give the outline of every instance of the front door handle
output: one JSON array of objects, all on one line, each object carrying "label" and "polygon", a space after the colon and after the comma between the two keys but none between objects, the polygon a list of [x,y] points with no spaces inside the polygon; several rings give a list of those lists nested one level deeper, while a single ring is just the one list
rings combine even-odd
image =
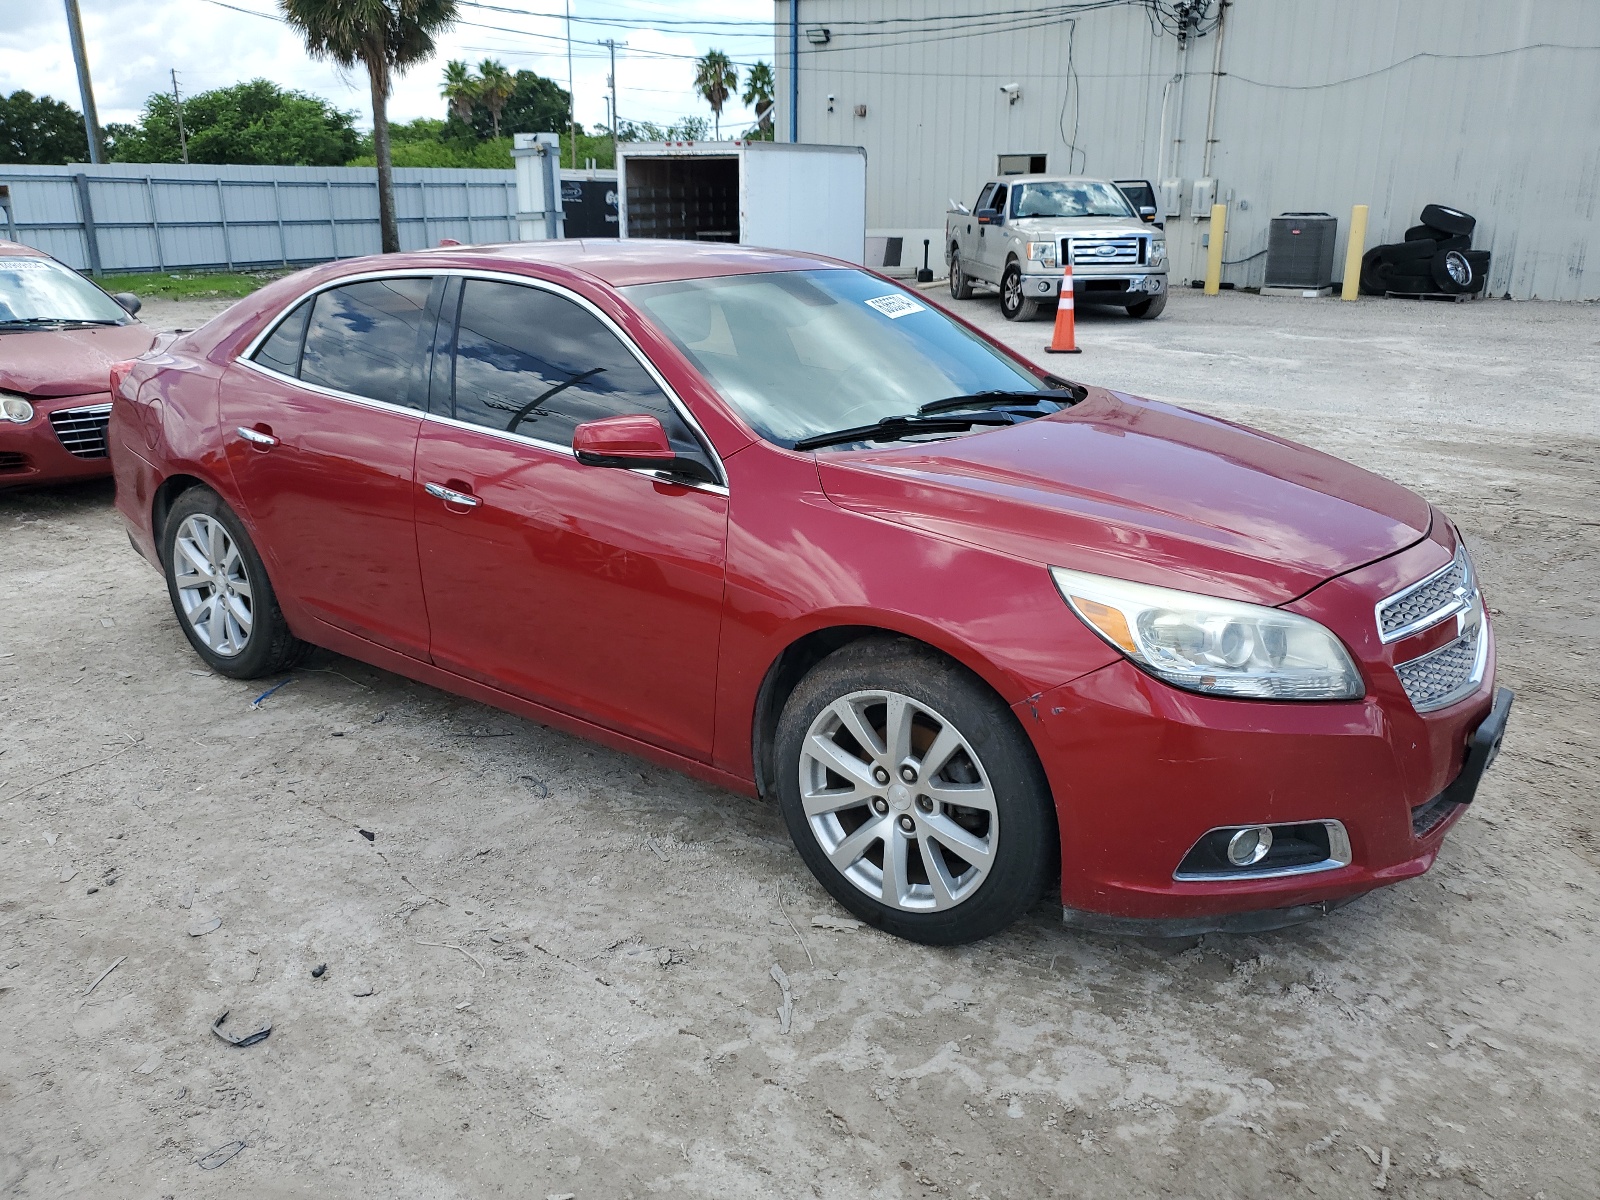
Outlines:
[{"label": "front door handle", "polygon": [[278,445],[278,439],[269,433],[257,429],[245,427],[239,427],[235,430],[238,436],[256,446],[264,449]]},{"label": "front door handle", "polygon": [[449,504],[454,504],[469,508],[479,506],[481,502],[478,497],[448,487],[442,484],[432,482],[425,484],[425,490],[428,494]]}]

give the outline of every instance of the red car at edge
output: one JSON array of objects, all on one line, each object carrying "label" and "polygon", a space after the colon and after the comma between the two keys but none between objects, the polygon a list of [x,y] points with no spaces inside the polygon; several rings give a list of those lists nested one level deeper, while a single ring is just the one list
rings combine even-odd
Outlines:
[{"label": "red car at edge", "polygon": [[145,353],[157,342],[157,333],[133,319],[140,302],[128,292],[113,297],[59,261],[33,248],[0,239],[0,489],[67,482],[112,475],[105,438],[110,404],[106,381],[110,364]]},{"label": "red car at edge", "polygon": [[114,372],[111,442],[119,505],[138,550],[163,572],[183,631],[210,667],[245,679],[285,671],[313,644],[607,743],[734,790],[776,798],[804,861],[839,902],[872,925],[928,944],[964,942],[1006,927],[1058,882],[1068,923],[1157,935],[1281,927],[1427,870],[1499,748],[1512,696],[1494,685],[1494,640],[1467,548],[1449,519],[1406,489],[1303,446],[1178,408],[1055,378],[898,284],[847,264],[798,254],[686,242],[567,242],[448,249],[329,264],[274,283],[195,333]]}]

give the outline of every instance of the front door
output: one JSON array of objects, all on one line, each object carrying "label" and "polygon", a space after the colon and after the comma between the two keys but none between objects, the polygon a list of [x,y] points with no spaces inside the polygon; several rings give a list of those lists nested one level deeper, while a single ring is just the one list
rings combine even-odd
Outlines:
[{"label": "front door", "polygon": [[431,654],[437,665],[693,758],[710,759],[728,505],[725,489],[669,481],[646,472],[582,466],[570,452],[572,429],[584,420],[643,412],[659,417],[680,454],[716,467],[710,455],[638,356],[595,310],[562,292],[530,285],[469,277],[446,292],[432,377],[430,411],[417,445],[417,537],[432,632]]},{"label": "front door", "polygon": [[414,531],[412,469],[425,391],[422,356],[433,327],[427,302],[433,281],[423,276],[361,281],[326,290],[301,303],[247,361],[231,366],[220,388],[220,415],[229,466],[245,513],[279,596],[329,624],[413,657],[426,658],[428,631]]}]

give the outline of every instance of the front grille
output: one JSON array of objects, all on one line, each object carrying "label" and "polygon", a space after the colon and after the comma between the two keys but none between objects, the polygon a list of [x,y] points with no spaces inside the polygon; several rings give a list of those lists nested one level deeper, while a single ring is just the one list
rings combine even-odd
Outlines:
[{"label": "front grille", "polygon": [[106,403],[86,407],[54,411],[49,416],[59,441],[68,451],[77,457],[91,459],[107,457],[107,432],[111,405]]},{"label": "front grille", "polygon": [[0,451],[0,474],[24,472],[29,469],[29,460],[27,456],[19,452]]},{"label": "front grille", "polygon": [[1377,615],[1381,638],[1386,643],[1420,630],[1469,607],[1474,589],[1474,583],[1464,550],[1458,549],[1451,564],[1378,604]]},{"label": "front grille", "polygon": [[1447,645],[1411,661],[1398,664],[1395,669],[1408,697],[1419,713],[1445,707],[1476,686],[1480,644],[1483,633],[1482,622],[1474,622],[1461,636]]},{"label": "front grille", "polygon": [[[1139,265],[1145,260],[1144,247],[1147,239],[1137,236],[1122,237],[1083,237],[1064,239],[1063,252],[1065,256],[1067,246],[1071,246],[1072,262],[1073,266],[1124,265]],[[1109,253],[1100,253],[1107,247],[1111,248]]]}]

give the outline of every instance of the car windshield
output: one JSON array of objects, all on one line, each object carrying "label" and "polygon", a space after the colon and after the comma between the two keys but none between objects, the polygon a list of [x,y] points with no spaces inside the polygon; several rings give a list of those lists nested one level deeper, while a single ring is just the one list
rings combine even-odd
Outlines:
[{"label": "car windshield", "polygon": [[129,318],[122,308],[105,292],[60,263],[46,258],[0,256],[0,326],[10,323],[58,322],[125,323]]},{"label": "car windshield", "polygon": [[1134,215],[1123,193],[1111,184],[1094,181],[1048,181],[1014,184],[1012,216],[1020,217],[1130,217]]},{"label": "car windshield", "polygon": [[1043,391],[1047,384],[921,299],[865,272],[843,269],[762,273],[630,286],[625,292],[690,358],[707,379],[766,440],[787,446],[808,437],[916,412],[922,405],[950,397],[992,391]]}]

